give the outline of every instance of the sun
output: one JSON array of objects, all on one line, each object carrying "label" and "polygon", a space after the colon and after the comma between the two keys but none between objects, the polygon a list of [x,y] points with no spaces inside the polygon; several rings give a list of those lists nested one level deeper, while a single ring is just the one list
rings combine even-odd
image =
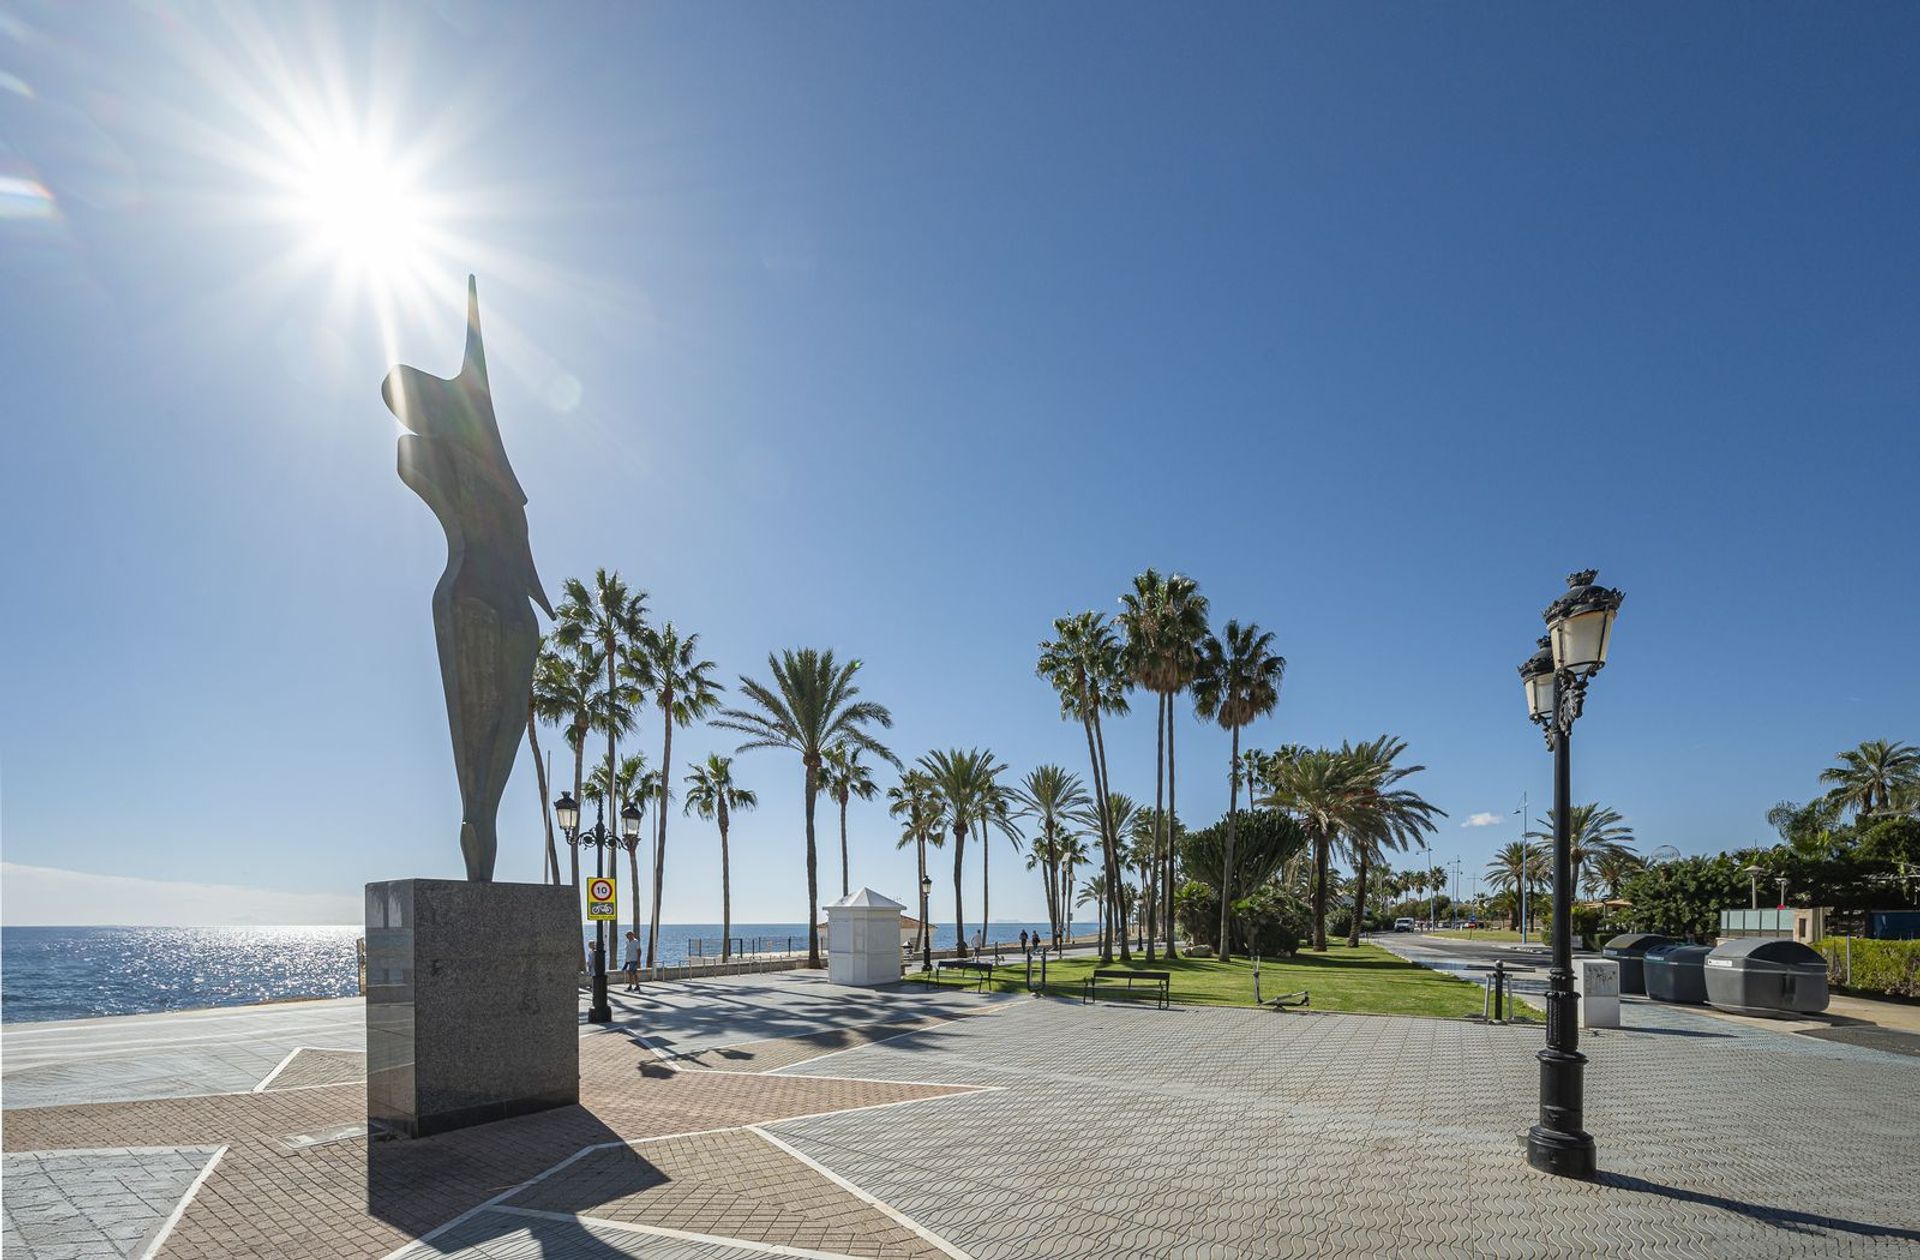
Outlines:
[{"label": "sun", "polygon": [[294,167],[292,197],[294,211],[311,235],[310,244],[319,253],[378,288],[390,288],[421,263],[431,239],[429,206],[401,163],[369,143],[350,137],[329,137],[315,144]]}]

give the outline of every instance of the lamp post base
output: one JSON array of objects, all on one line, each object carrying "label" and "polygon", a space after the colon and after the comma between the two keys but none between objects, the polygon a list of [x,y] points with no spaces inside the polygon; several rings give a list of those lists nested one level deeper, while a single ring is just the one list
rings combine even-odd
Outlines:
[{"label": "lamp post base", "polygon": [[605,966],[605,952],[597,941],[593,947],[594,959],[594,969],[591,979],[591,999],[587,1018],[589,1023],[604,1024],[613,1021],[608,994],[608,978]]},{"label": "lamp post base", "polygon": [[1597,1171],[1596,1149],[1592,1136],[1584,1132],[1566,1133],[1544,1128],[1535,1124],[1525,1136],[1529,1166],[1555,1175],[1579,1179],[1591,1179]]}]

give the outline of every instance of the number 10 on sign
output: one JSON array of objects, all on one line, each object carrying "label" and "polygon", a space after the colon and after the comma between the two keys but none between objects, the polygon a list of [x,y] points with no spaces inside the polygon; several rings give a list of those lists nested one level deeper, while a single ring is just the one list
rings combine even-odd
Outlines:
[{"label": "number 10 on sign", "polygon": [[609,877],[594,877],[588,881],[588,899],[587,918],[591,921],[616,921],[616,880]]}]

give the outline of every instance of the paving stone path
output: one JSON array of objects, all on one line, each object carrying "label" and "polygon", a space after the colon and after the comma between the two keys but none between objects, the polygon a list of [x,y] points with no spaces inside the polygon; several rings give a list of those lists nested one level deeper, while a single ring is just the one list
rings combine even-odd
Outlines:
[{"label": "paving stone path", "polygon": [[[640,999],[618,996],[616,1026],[582,1030],[582,1105],[413,1142],[370,1140],[364,1131],[363,1057],[337,1036],[352,1007],[295,1027],[263,1015],[257,1046],[231,1021],[215,1041],[196,1025],[103,1021],[93,1040],[44,1037],[32,1069],[108,1080],[88,1063],[123,1060],[162,1096],[74,1102],[20,1107],[6,1075],[5,1254],[44,1260],[140,1255],[502,1260],[739,1260],[770,1255],[875,1257],[1678,1256],[1920,1255],[1920,1061],[1871,1048],[1788,1035],[1643,1003],[1628,1007],[1628,1028],[1589,1036],[1588,1115],[1605,1171],[1595,1183],[1564,1182],[1527,1169],[1516,1138],[1532,1117],[1539,1029],[1417,1019],[908,994],[845,994],[816,977],[757,977],[650,988]],[[165,1074],[139,1072],[142,1043],[173,1060]],[[257,1075],[226,1090],[190,1090],[195,1083],[230,1083],[244,1061]],[[44,1098],[44,1074],[25,1093]]]}]

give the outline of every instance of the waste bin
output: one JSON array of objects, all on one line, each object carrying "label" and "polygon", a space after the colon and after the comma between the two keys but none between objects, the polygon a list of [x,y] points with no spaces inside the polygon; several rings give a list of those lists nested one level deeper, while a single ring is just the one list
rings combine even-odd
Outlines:
[{"label": "waste bin", "polygon": [[1643,960],[1646,995],[1656,1000],[1673,1003],[1703,1004],[1707,1002],[1707,993],[1704,963],[1711,950],[1710,946],[1669,943],[1648,949]]},{"label": "waste bin", "polygon": [[1821,1012],[1828,1004],[1828,966],[1824,956],[1806,945],[1781,938],[1743,938],[1723,942],[1712,949],[1703,963],[1708,1003],[1719,1009],[1739,1014],[1780,1017]]},{"label": "waste bin", "polygon": [[1616,960],[1620,963],[1620,992],[1624,994],[1646,994],[1643,972],[1643,960],[1648,949],[1669,943],[1671,939],[1662,935],[1647,933],[1629,933],[1618,935],[1607,941],[1602,951],[1603,957]]}]

